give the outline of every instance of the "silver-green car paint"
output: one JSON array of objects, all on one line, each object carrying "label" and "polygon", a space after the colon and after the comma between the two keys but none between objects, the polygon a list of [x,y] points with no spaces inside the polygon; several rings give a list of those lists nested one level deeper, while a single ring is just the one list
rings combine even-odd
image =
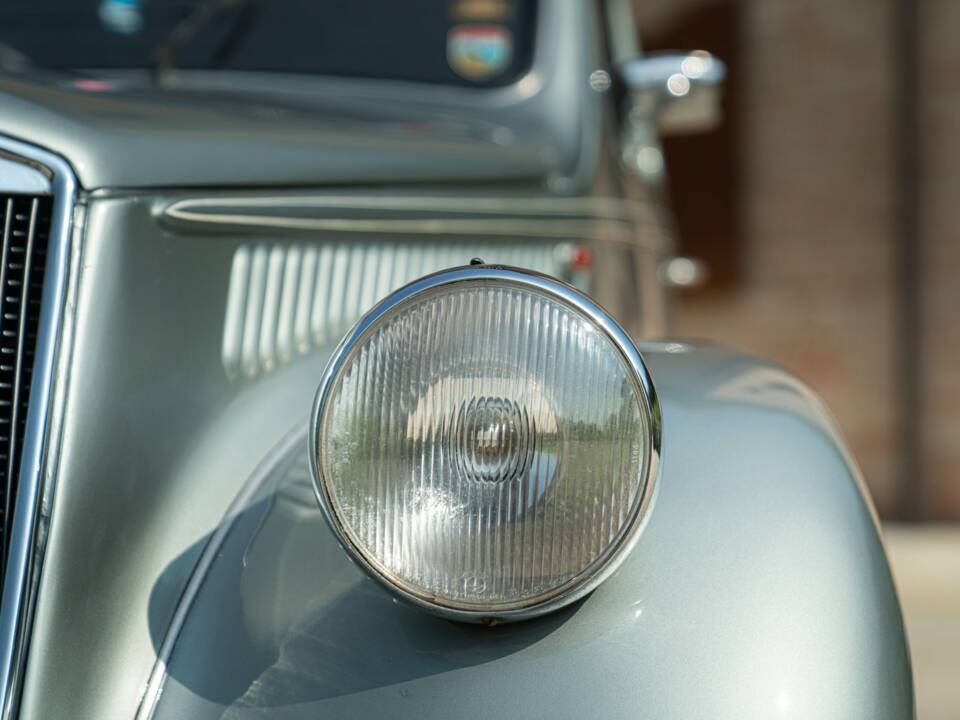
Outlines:
[{"label": "silver-green car paint", "polygon": [[[614,149],[615,111],[610,95],[592,91],[586,79],[602,62],[600,20],[587,2],[542,2],[535,68],[513,87],[487,91],[424,88],[387,83],[245,77],[239,92],[230,76],[174,73],[164,91],[131,81],[96,95],[46,77],[0,78],[0,134],[55,152],[71,166],[77,185],[55,376],[50,390],[56,437],[48,437],[35,568],[40,573],[11,712],[22,718],[387,717],[912,718],[912,681],[900,612],[873,512],[843,445],[815,399],[795,379],[761,361],[708,348],[677,344],[643,346],[663,405],[663,467],[649,526],[621,570],[581,603],[538,621],[489,629],[454,624],[397,603],[350,563],[324,526],[306,484],[304,420],[334,340],[254,378],[224,372],[224,316],[233,265],[241,248],[378,242],[398,236],[370,222],[431,221],[406,235],[463,249],[449,259],[465,263],[479,244],[567,221],[571,238],[590,229],[607,238],[626,225],[640,238],[646,331],[657,327],[653,277],[667,242],[652,204],[625,205]],[[594,289],[603,305],[623,305],[620,283]],[[399,210],[409,198],[428,199],[418,210]],[[199,206],[227,211],[195,216]]]},{"label": "silver-green car paint", "polygon": [[[447,621],[400,603],[347,558],[316,507],[307,468],[305,428],[301,426],[268,466],[254,476],[248,499],[227,522],[231,525],[183,626],[169,665],[157,718],[422,718],[426,717],[769,718],[908,718],[913,715],[909,664],[897,603],[873,514],[857,477],[819,401],[797,380],[773,365],[720,349],[673,343],[641,345],[663,401],[664,467],[658,494],[642,539],[615,575],[582,602],[537,620],[485,629]],[[189,555],[167,568],[173,574]]]}]

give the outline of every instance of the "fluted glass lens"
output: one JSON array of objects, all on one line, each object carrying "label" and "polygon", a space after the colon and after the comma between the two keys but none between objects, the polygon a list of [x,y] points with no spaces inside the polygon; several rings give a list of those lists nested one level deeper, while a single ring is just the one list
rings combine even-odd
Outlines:
[{"label": "fluted glass lens", "polygon": [[332,511],[352,545],[376,570],[407,591],[436,603],[464,609],[514,608],[537,603],[583,580],[605,561],[636,516],[645,487],[648,458],[647,410],[633,372],[608,336],[571,305],[518,285],[474,282],[432,289],[383,316],[351,350],[322,410],[318,439],[319,468]]}]

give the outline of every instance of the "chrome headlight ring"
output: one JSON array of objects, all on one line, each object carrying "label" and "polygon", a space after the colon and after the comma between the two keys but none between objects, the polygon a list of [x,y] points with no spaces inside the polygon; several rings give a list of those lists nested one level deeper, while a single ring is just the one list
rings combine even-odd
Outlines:
[{"label": "chrome headlight ring", "polygon": [[[514,268],[480,265],[444,270],[415,281],[391,294],[363,317],[334,350],[316,395],[310,429],[310,456],[316,494],[329,526],[351,558],[398,597],[449,619],[485,623],[526,619],[556,610],[588,594],[613,573],[637,542],[654,494],[661,449],[661,414],[652,379],[633,341],[605,311],[582,293],[553,278]],[[591,453],[618,472],[616,484],[591,468]],[[602,387],[575,387],[587,377],[602,381]],[[531,362],[514,345],[533,346]],[[604,401],[582,410],[598,394]],[[554,324],[551,338],[542,328]]]}]

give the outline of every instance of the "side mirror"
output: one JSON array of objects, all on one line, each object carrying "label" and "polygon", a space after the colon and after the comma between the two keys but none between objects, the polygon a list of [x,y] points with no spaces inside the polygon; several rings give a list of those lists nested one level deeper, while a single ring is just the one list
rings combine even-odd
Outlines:
[{"label": "side mirror", "polygon": [[687,53],[667,52],[649,53],[622,63],[619,69],[619,76],[627,90],[629,98],[629,121],[636,123],[655,123],[661,134],[677,134],[707,131],[717,126],[721,120],[720,101],[722,84],[726,74],[725,64],[708,52],[699,50]]}]

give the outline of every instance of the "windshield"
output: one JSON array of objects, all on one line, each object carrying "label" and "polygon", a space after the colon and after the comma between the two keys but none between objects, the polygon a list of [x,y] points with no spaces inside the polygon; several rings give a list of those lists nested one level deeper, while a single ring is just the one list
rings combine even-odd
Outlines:
[{"label": "windshield", "polygon": [[446,84],[496,86],[514,82],[529,66],[532,54],[534,13],[533,0],[211,0],[204,2],[181,0],[5,0],[0,6],[0,63],[3,69],[121,69],[152,68],[225,69],[393,79]]}]

